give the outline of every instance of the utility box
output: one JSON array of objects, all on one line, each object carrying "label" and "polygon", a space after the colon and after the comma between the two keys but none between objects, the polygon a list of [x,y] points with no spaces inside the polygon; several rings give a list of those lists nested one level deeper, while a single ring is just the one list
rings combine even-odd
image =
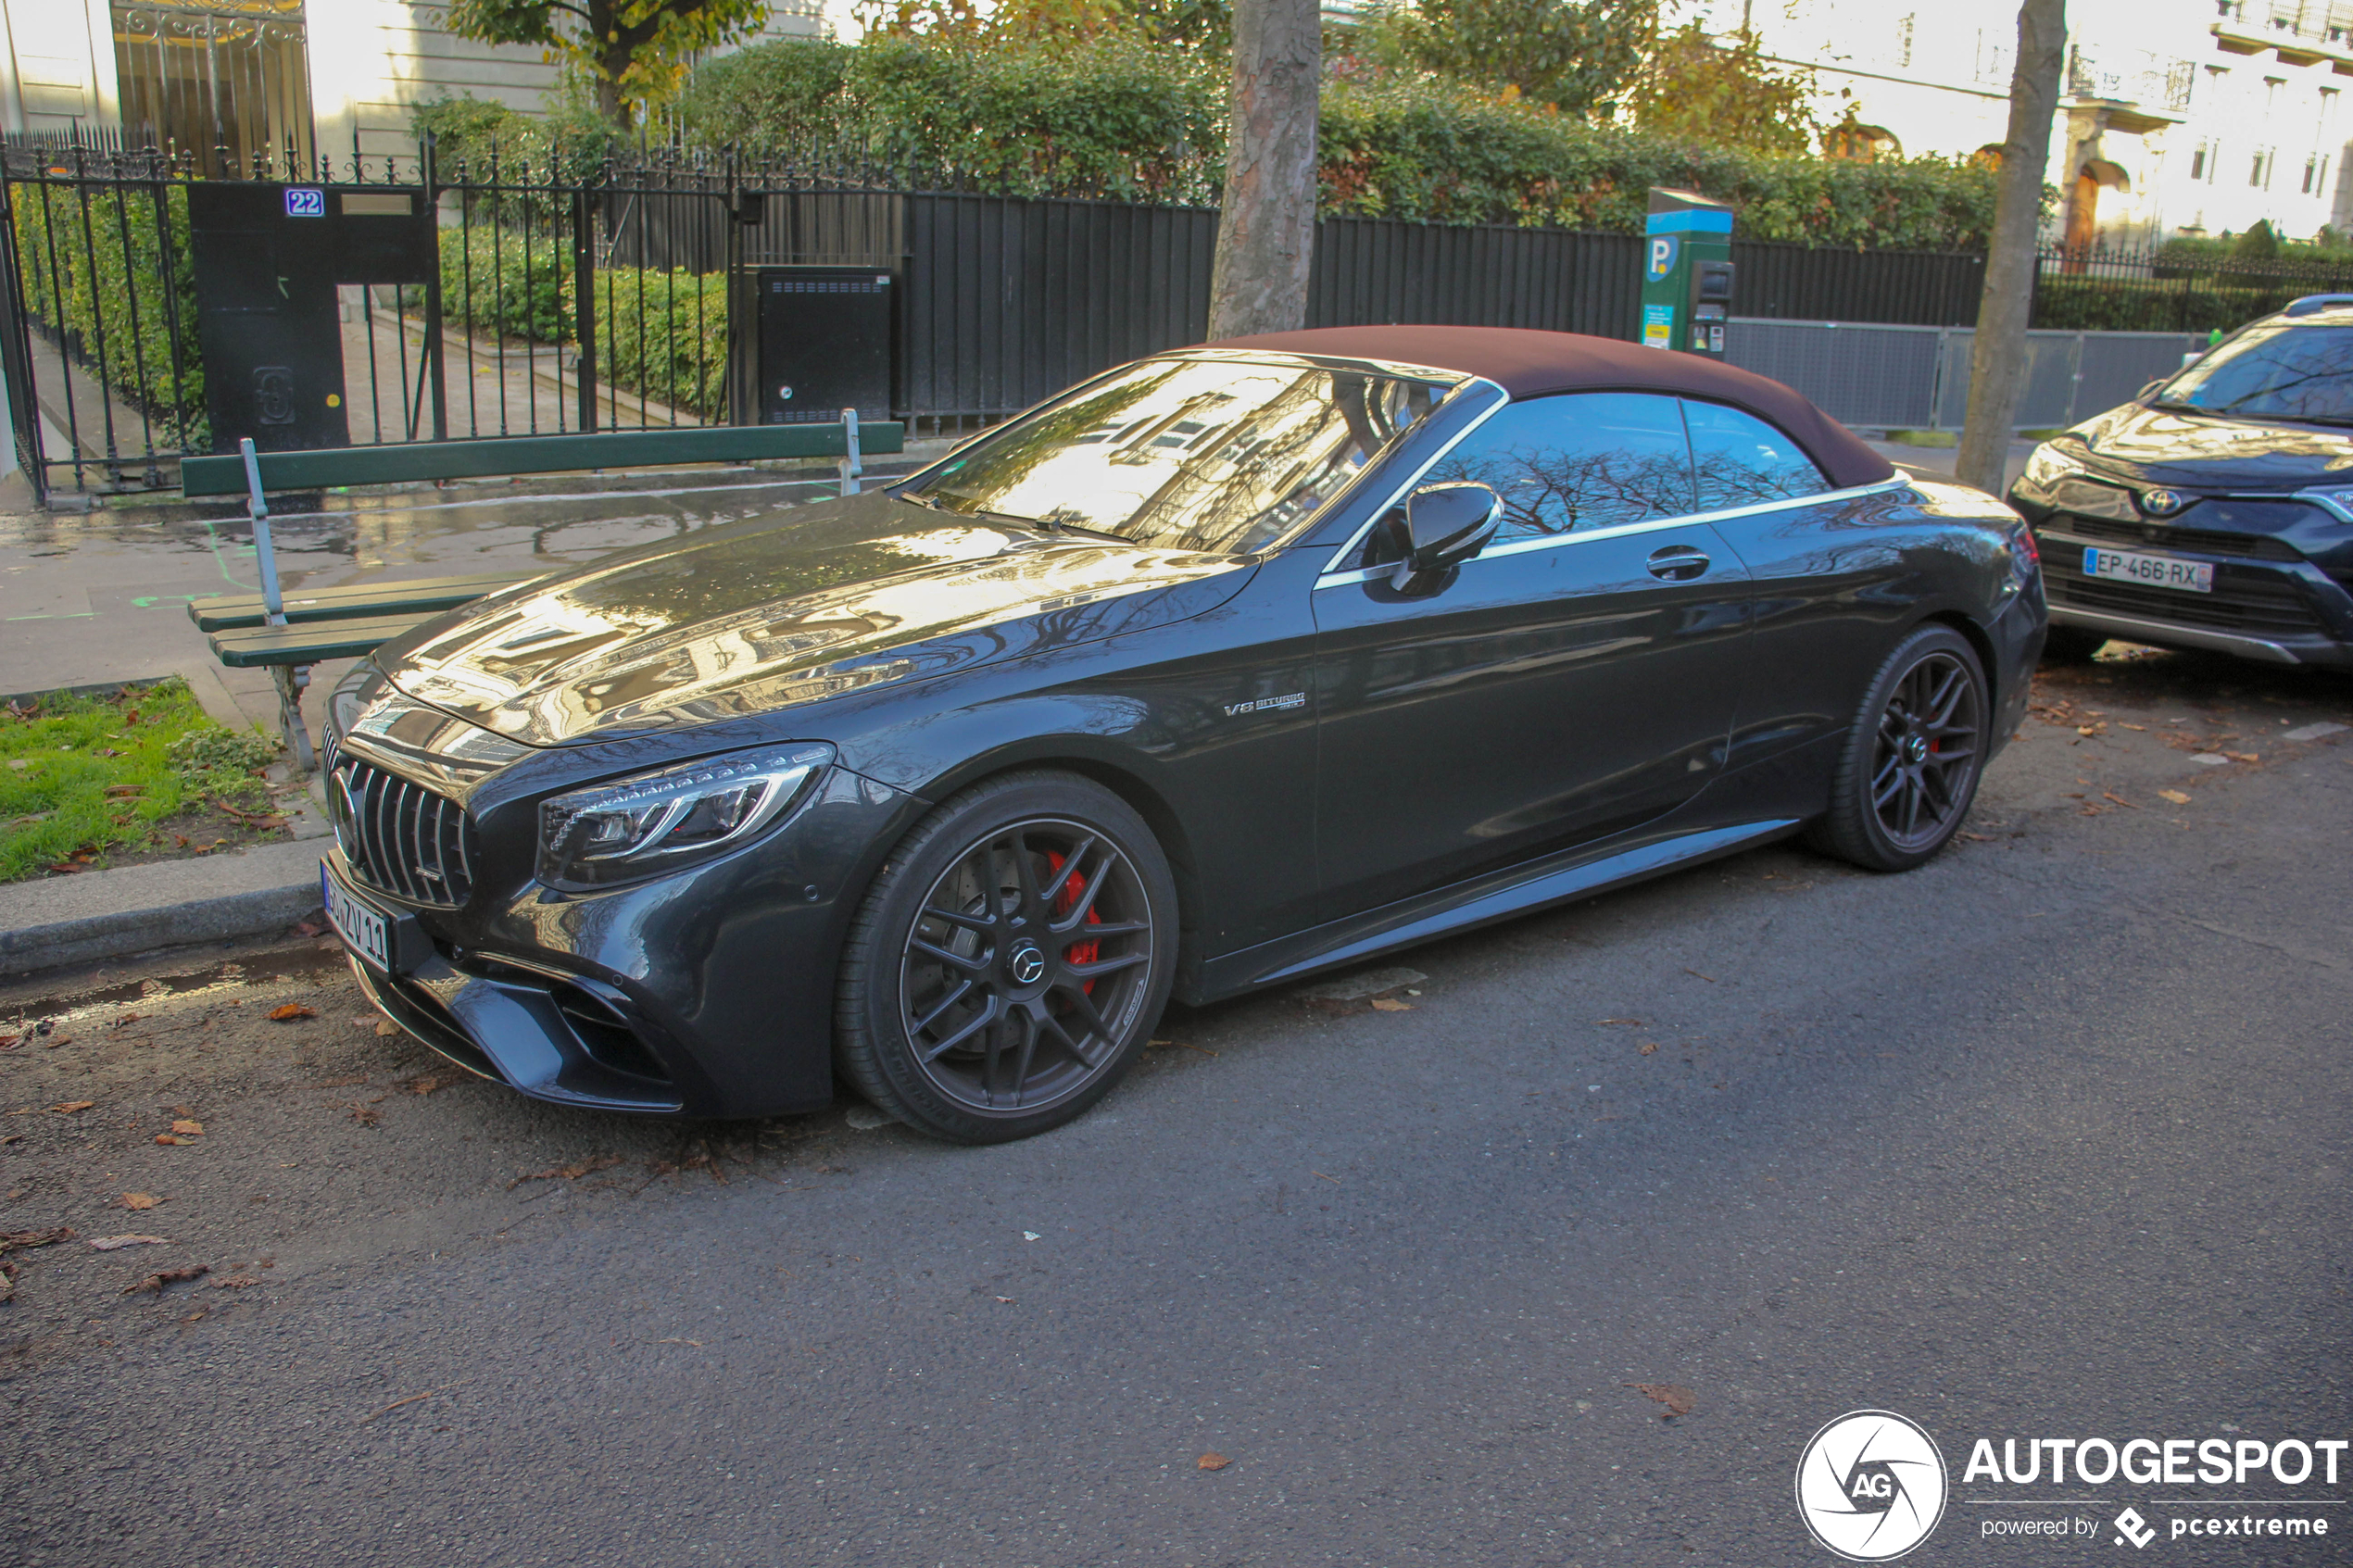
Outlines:
[{"label": "utility box", "polygon": [[1732,214],[1729,206],[1686,191],[1654,188],[1649,193],[1640,340],[1644,346],[1724,358],[1726,328],[1733,297],[1734,269],[1730,257]]},{"label": "utility box", "polygon": [[868,266],[762,266],[752,270],[757,295],[757,398],[751,401],[760,423],[837,422],[852,408],[862,421],[890,419],[894,283],[892,274]]},{"label": "utility box", "polygon": [[262,451],[313,449],[349,445],[337,285],[346,283],[422,285],[437,290],[436,216],[422,188],[199,182],[187,187],[197,326],[213,450],[235,451],[240,437],[250,437]]}]

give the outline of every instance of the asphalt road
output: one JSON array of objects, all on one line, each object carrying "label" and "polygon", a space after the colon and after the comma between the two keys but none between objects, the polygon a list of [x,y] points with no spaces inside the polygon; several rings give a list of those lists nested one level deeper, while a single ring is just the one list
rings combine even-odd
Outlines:
[{"label": "asphalt road", "polygon": [[[2055,675],[1954,853],[1914,875],[1874,878],[1782,846],[1418,951],[1408,1009],[1328,1010],[1280,997],[1171,1016],[1139,1074],[1079,1124],[1015,1148],[955,1150],[830,1114],[755,1127],[672,1128],[544,1110],[485,1085],[434,1086],[432,1061],[365,1023],[355,989],[297,944],[204,991],[134,983],[79,1004],[14,997],[52,1028],[0,1053],[0,1231],[69,1224],[78,1238],[27,1251],[0,1329],[0,1562],[277,1564],[1827,1564],[1792,1499],[1799,1450],[1825,1421],[1864,1406],[1902,1411],[1934,1434],[1954,1478],[1946,1517],[1906,1563],[2353,1562],[2353,1463],[2336,1486],[1999,1488],[2007,1498],[2096,1499],[2096,1539],[1986,1538],[1989,1487],[1961,1481],[1973,1439],[2350,1436],[2353,734],[2284,741],[2313,721],[2353,721],[2353,684],[2163,655]],[[2163,1524],[2169,1498],[2281,1499],[2338,1524],[2327,1539],[2113,1544],[2105,1520],[2128,1500]],[[144,1274],[202,1263],[209,1276],[124,1295]],[[86,1239],[124,1232],[170,1238],[100,1253]],[[205,1131],[157,1146],[175,1116]]]}]

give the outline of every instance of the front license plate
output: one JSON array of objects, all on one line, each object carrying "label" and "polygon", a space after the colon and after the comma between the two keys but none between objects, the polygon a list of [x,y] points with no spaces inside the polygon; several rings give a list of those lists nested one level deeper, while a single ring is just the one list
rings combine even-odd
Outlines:
[{"label": "front license plate", "polygon": [[2214,565],[2140,553],[2088,547],[2084,550],[2083,572],[2086,577],[2120,581],[2196,593],[2212,593]]},{"label": "front license plate", "polygon": [[331,923],[345,944],[382,972],[391,972],[387,917],[345,891],[322,861],[321,874],[323,905]]}]

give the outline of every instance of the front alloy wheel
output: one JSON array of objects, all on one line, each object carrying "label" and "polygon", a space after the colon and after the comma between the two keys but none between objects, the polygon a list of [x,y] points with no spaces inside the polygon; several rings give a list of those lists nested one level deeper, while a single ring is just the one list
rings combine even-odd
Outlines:
[{"label": "front alloy wheel", "polygon": [[1057,774],[1019,774],[984,784],[949,802],[911,834],[870,892],[846,953],[840,1000],[839,1059],[848,1076],[875,1104],[919,1128],[961,1142],[991,1142],[1028,1135],[1072,1118],[1102,1095],[1133,1058],[1164,1002],[1173,972],[1174,894],[1165,862],[1144,823],[1116,797],[1088,781]]}]

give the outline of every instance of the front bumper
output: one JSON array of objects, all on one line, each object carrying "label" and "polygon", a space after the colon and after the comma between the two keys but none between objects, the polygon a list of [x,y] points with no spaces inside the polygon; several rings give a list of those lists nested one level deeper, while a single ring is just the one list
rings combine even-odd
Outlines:
[{"label": "front bumper", "polygon": [[[2057,514],[2036,528],[2052,623],[2153,646],[2217,651],[2272,663],[2353,670],[2353,586],[2307,559],[2265,558],[2094,536],[2070,530],[2066,514]],[[2086,547],[2128,550],[2215,564],[2214,589],[2211,595],[2086,577],[2082,570]]]},{"label": "front bumper", "polygon": [[353,971],[374,1004],[406,1033],[465,1070],[553,1103],[656,1115],[752,1117],[821,1110],[834,1098],[830,1062],[835,972],[847,925],[882,853],[897,839],[919,801],[837,768],[775,831],[737,853],[652,881],[589,895],[560,894],[531,883],[501,891],[482,888],[460,909],[416,905],[360,878],[339,847],[326,858],[326,871],[350,893],[414,934],[390,945],[402,968],[392,974],[352,954]]}]

